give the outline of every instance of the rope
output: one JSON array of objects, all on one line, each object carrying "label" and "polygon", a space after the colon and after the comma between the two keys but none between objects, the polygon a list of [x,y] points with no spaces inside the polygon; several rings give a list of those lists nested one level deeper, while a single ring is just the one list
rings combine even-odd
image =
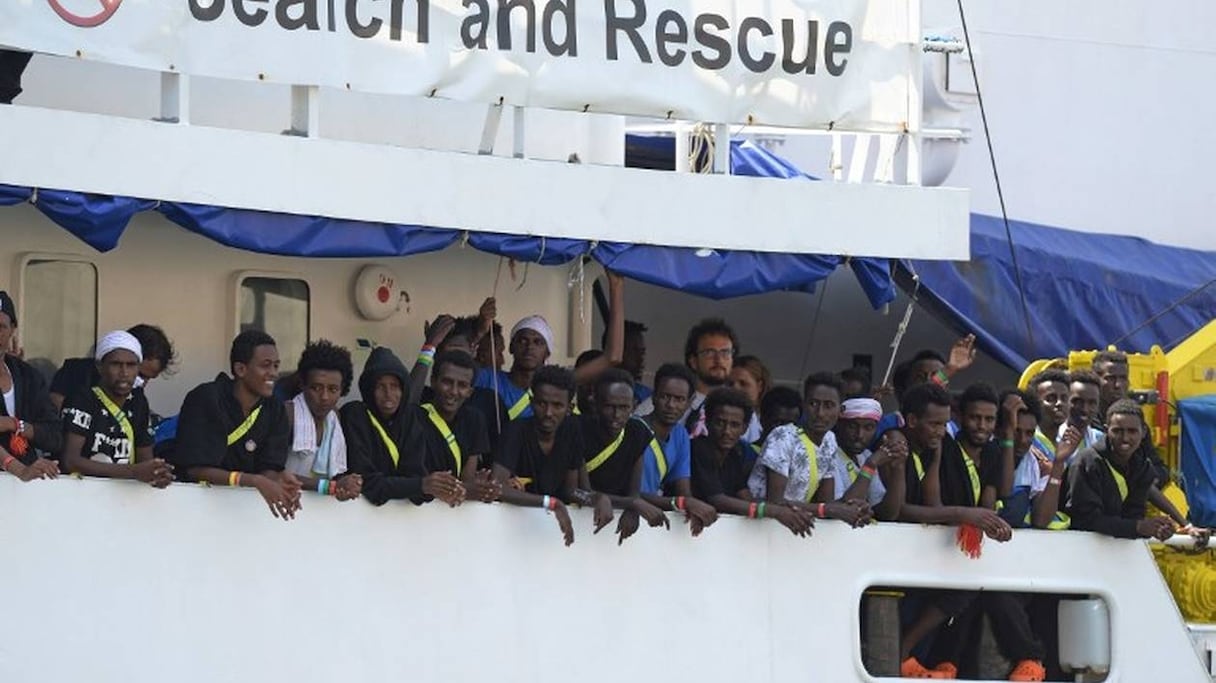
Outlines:
[{"label": "rope", "polygon": [[[495,321],[491,321],[489,333],[491,353],[490,362],[491,369],[492,385],[497,405],[501,404],[501,396],[499,388],[498,375],[498,369],[496,365],[497,353],[495,346],[493,325]],[[492,295],[497,300],[497,295],[503,263],[505,257],[501,254],[497,265]],[[494,410],[495,414],[497,433],[502,434],[501,410]]]},{"label": "rope", "polygon": [[897,355],[910,322],[913,311],[918,298],[919,289],[921,284],[918,274],[914,271],[909,262],[908,267],[913,279],[914,284],[905,313],[898,327],[891,344],[892,352],[882,381],[878,386],[887,386],[890,381]]},{"label": "rope", "polygon": [[[712,164],[715,148],[715,143],[712,128],[706,124],[698,122],[694,127],[690,135],[689,160],[689,167],[695,173],[709,173],[712,169]],[[698,166],[698,161],[704,157],[705,162]]]},{"label": "rope", "polygon": [[1035,346],[1030,312],[1014,245],[1005,201],[995,158],[994,150],[976,66],[962,0],[957,1],[967,52],[972,58],[968,61],[975,86],[977,99],[982,121],[988,153],[992,170],[1002,218],[1024,320],[1027,344],[1027,355],[1032,357]]},{"label": "rope", "polygon": [[1216,277],[1197,288],[1192,290],[1181,298],[1177,300],[1161,311],[1153,315],[1114,341],[1111,345],[1117,347],[1119,343],[1125,340],[1138,331],[1151,324],[1166,314],[1172,311],[1199,294],[1212,285],[1216,283]]}]

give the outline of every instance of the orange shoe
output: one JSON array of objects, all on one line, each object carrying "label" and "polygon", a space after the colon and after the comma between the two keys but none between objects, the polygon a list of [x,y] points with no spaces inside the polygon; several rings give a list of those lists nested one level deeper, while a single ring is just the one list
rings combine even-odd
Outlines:
[{"label": "orange shoe", "polygon": [[1013,669],[1009,677],[1008,681],[1027,681],[1031,682],[1044,681],[1046,674],[1045,668],[1039,660],[1021,660]]},{"label": "orange shoe", "polygon": [[[954,678],[953,674],[947,675],[947,672],[940,670],[943,665],[938,665],[938,667],[932,670],[927,668],[917,660],[914,656],[910,656],[901,663],[900,670],[900,676],[903,678],[936,679]],[[953,665],[945,664],[952,669]]]}]

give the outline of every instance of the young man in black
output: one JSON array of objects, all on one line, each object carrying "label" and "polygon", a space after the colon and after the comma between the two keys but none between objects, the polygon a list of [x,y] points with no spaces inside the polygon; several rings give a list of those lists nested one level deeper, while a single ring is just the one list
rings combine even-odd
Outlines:
[{"label": "young man in black", "polygon": [[1072,520],[1072,528],[1122,538],[1150,538],[1167,539],[1174,533],[1174,523],[1167,517],[1146,517],[1146,501],[1155,477],[1149,462],[1138,451],[1144,433],[1139,404],[1124,398],[1112,404],[1107,412],[1107,436],[1096,445],[1082,449],[1068,472],[1067,511]]},{"label": "young man in black", "polygon": [[66,471],[90,476],[139,480],[162,489],[173,481],[172,466],[152,455],[153,440],[149,426],[149,409],[145,396],[133,391],[138,368],[143,359],[139,341],[128,332],[116,331],[105,335],[96,345],[96,363],[99,379],[93,387],[80,389],[63,405],[63,421],[65,437],[63,463]]},{"label": "young man in black", "polygon": [[[901,411],[906,423],[903,431],[909,447],[908,461],[905,467],[905,500],[900,510],[900,521],[925,524],[972,525],[994,540],[1005,541],[1012,537],[1011,527],[993,510],[978,506],[978,478],[965,477],[966,488],[956,484],[947,485],[942,469],[965,468],[957,444],[947,439],[946,426],[950,419],[951,399],[945,389],[935,383],[923,383],[909,388],[901,399]],[[901,676],[920,678],[952,678],[957,672],[956,652],[949,653],[931,669],[911,653],[950,618],[961,615],[974,602],[974,592],[935,590],[921,592],[924,606],[904,630],[901,639]]]},{"label": "young man in black", "polygon": [[[0,400],[0,460],[4,469],[26,481],[38,478],[54,478],[59,472],[58,462],[63,444],[62,429],[57,410],[50,400],[42,375],[22,359],[16,341],[17,317],[13,300],[6,292],[0,291]],[[41,457],[40,452],[50,457]],[[4,453],[13,455],[11,459]]]},{"label": "young man in black", "polygon": [[409,376],[402,361],[386,347],[376,347],[369,355],[358,383],[362,400],[348,403],[339,410],[342,427],[347,440],[348,470],[362,476],[362,494],[373,505],[382,505],[391,500],[408,500],[419,505],[435,497],[452,506],[459,505],[465,499],[465,489],[459,479],[446,470],[427,473],[425,466],[426,447],[422,419],[407,399]]},{"label": "young man in black", "polygon": [[426,442],[426,460],[424,465],[427,472],[447,471],[462,480],[469,498],[486,502],[497,501],[502,487],[494,481],[488,468],[488,458],[490,451],[489,435],[484,415],[467,404],[473,390],[472,382],[477,368],[473,357],[465,351],[449,350],[436,355],[430,382],[431,395],[430,400],[418,407]]},{"label": "young man in black", "polygon": [[258,330],[248,330],[235,337],[230,352],[231,377],[221,372],[214,381],[200,385],[186,395],[180,412],[176,441],[169,458],[179,476],[216,485],[255,487],[276,517],[288,520],[300,509],[300,482],[293,474],[284,471],[290,437],[290,428],[283,404],[272,397],[280,363],[277,348],[272,337]]},{"label": "young man in black", "polygon": [[[978,383],[965,388],[958,401],[961,423],[957,440],[952,445],[947,437],[944,441],[945,452],[949,451],[950,457],[943,461],[943,490],[957,492],[962,498],[954,501],[944,494],[944,503],[994,508],[997,501],[1008,498],[1012,492],[1015,459],[1013,434],[1018,411],[1024,409],[1020,396],[1008,393],[1005,406],[998,406],[999,398],[994,388],[984,383]],[[1002,433],[996,435],[997,422],[1002,424]]]},{"label": "young man in black", "polygon": [[[172,344],[161,328],[146,324],[138,324],[126,330],[139,341],[142,351],[142,358],[132,392],[143,394],[146,383],[171,370],[176,360],[176,354]],[[61,409],[64,401],[82,389],[87,389],[97,384],[99,377],[95,358],[72,358],[66,360],[53,377],[49,390],[51,399],[57,409]]]},{"label": "young man in black", "polygon": [[717,520],[717,511],[710,505],[692,496],[691,479],[691,444],[689,435],[681,420],[695,385],[695,377],[686,366],[672,363],[662,365],[655,374],[654,389],[651,395],[655,411],[644,417],[635,419],[649,430],[650,440],[643,454],[641,494],[646,501],[665,511],[684,511],[694,537]]},{"label": "young man in black", "polygon": [[[619,367],[629,373],[633,379],[634,396],[637,403],[643,402],[652,395],[652,390],[642,382],[645,367],[646,351],[645,334],[648,330],[647,326],[640,322],[632,320],[625,320],[622,356]],[[601,339],[601,349],[607,349],[609,342],[609,334],[610,330],[606,328]]]},{"label": "young man in black", "polygon": [[644,461],[642,456],[652,438],[649,429],[639,421],[629,419],[634,409],[633,378],[628,372],[615,368],[604,371],[595,381],[593,412],[575,417],[582,433],[584,466],[587,477],[584,487],[608,496],[614,507],[623,510],[617,528],[620,543],[638,530],[640,516],[652,527],[669,526],[667,518],[660,509],[642,498],[640,492]]},{"label": "young man in black", "polygon": [[692,489],[694,496],[709,503],[722,513],[741,515],[756,519],[770,518],[779,522],[797,536],[809,537],[814,524],[811,513],[778,503],[754,502],[748,488],[749,471],[744,464],[744,443],[740,440],[750,421],[752,409],[750,400],[740,391],[723,387],[710,391],[704,403],[707,434],[692,441]]},{"label": "young man in black", "polygon": [[574,534],[566,503],[575,503],[594,508],[595,533],[612,521],[614,515],[611,502],[606,495],[590,492],[580,487],[580,480],[585,477],[584,444],[579,425],[568,417],[575,390],[575,380],[571,371],[555,366],[544,366],[534,373],[531,386],[533,417],[516,419],[508,426],[499,442],[493,465],[494,478],[502,487],[500,501],[524,507],[540,507],[554,512],[566,544],[574,543]]}]

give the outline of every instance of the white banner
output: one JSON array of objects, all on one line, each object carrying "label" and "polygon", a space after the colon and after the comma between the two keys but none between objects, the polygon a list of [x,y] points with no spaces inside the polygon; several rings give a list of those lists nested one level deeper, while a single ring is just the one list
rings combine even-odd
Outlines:
[{"label": "white banner", "polygon": [[724,123],[882,131],[901,130],[909,120],[909,92],[919,47],[918,27],[909,26],[916,0],[485,0],[1,0],[0,44],[33,51],[182,74],[535,107]]}]

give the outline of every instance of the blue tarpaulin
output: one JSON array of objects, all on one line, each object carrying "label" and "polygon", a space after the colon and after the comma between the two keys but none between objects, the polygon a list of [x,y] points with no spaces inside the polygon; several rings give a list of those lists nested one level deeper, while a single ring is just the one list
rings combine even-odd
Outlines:
[{"label": "blue tarpaulin", "polygon": [[[114,249],[132,216],[139,211],[157,210],[179,226],[228,246],[260,253],[317,257],[378,257],[405,256],[441,250],[461,240],[464,231],[418,226],[377,223],[118,197],[54,190],[39,190],[36,206],[48,217],[100,252]],[[586,256],[637,280],[711,298],[725,298],[779,290],[810,291],[838,267],[848,262],[875,309],[895,298],[895,288],[886,259],[847,259],[833,255],[808,255],[696,249],[476,232],[467,232],[468,246],[482,251],[542,265],[561,265]],[[732,171],[739,175],[784,178],[805,178],[795,166],[748,142],[732,143]],[[0,204],[28,201],[32,193],[28,188],[0,186]],[[661,154],[674,154],[672,138],[641,139]]]},{"label": "blue tarpaulin", "polygon": [[[1065,356],[1072,349],[1103,349],[1116,341],[1122,350],[1145,352],[1154,344],[1170,348],[1216,317],[1216,253],[1159,245],[1134,237],[1086,233],[1011,220],[1011,230],[1030,314],[1033,342],[1028,338],[1005,230],[999,217],[972,214],[970,262],[913,261],[901,263],[896,275],[903,289],[912,290],[912,271],[920,278],[919,302],[959,331],[975,333],[982,349],[1007,365],[1020,371],[1030,360]],[[1185,302],[1134,333],[1136,327],[1193,293]]]},{"label": "blue tarpaulin", "polygon": [[1201,396],[1178,401],[1177,408],[1181,424],[1180,451],[1180,466],[1184,478],[1186,498],[1190,511],[1188,516],[1191,523],[1199,527],[1216,527],[1216,396]]}]

